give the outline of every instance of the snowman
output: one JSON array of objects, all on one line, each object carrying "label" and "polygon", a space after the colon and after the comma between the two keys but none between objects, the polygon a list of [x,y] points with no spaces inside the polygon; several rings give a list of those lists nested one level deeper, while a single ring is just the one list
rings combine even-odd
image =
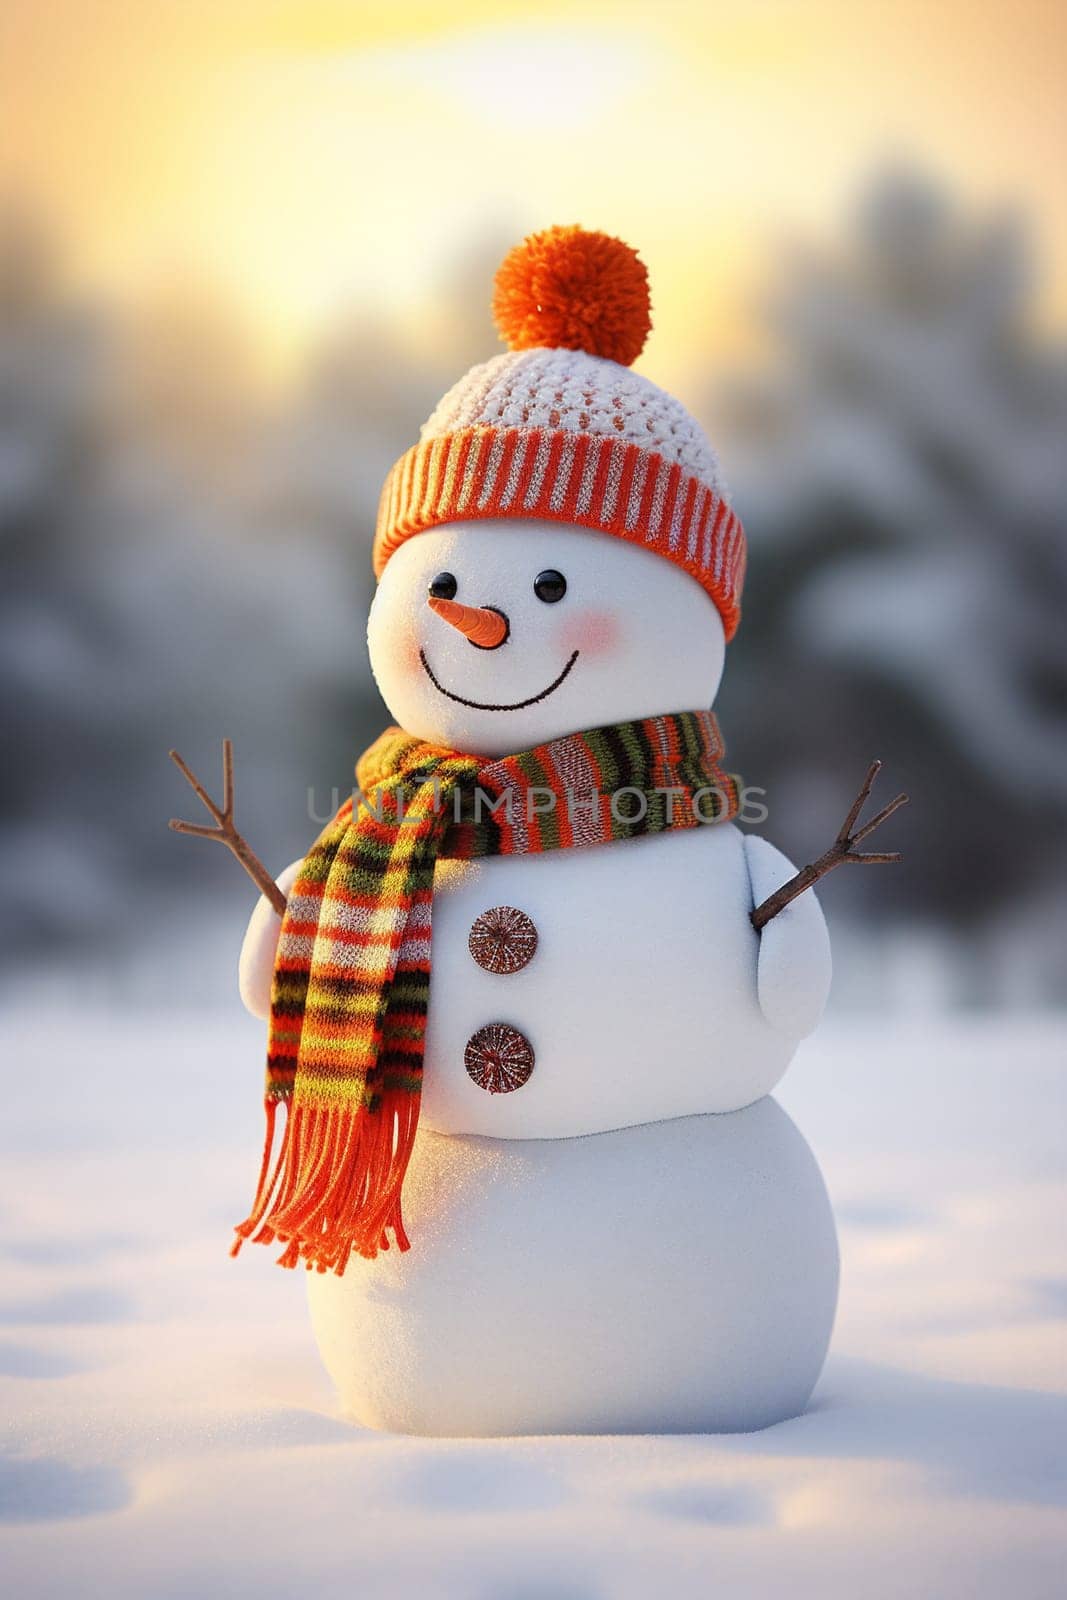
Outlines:
[{"label": "snowman", "polygon": [[[745,794],[724,768],[713,704],[739,614],[746,546],[713,450],[681,404],[630,368],[650,328],[645,268],[620,241],[571,227],[532,236],[498,273],[494,311],[509,350],[472,370],[446,395],[384,484],[374,551],[378,581],[367,633],[373,673],[397,725],[360,762],[352,801],[256,905],[240,957],[240,992],[249,1011],[269,1021],[268,1140],[256,1203],[239,1236],[281,1246],[284,1265],[306,1264],[315,1336],[347,1413],[366,1426],[426,1435],[752,1430],[802,1413],[822,1367],[835,1313],[839,1264],[831,1207],[812,1151],[770,1094],[823,1010],[832,974],[827,928],[810,884],[839,860],[861,857],[852,830],[874,772],[830,852],[800,874],[770,843],[737,827]],[[264,876],[233,827],[228,746],[226,800],[214,812],[221,836]]]}]

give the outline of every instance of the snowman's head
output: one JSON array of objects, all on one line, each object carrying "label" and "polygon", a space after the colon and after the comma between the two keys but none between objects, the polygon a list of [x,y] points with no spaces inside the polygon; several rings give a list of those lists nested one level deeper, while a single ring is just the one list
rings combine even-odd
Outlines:
[{"label": "snowman's head", "polygon": [[422,429],[420,441],[395,464],[382,491],[374,550],[379,586],[368,625],[372,667],[390,711],[409,733],[474,755],[514,753],[563,734],[655,714],[708,708],[722,672],[724,646],[738,625],[745,560],[744,535],[721,476],[718,460],[700,426],[678,401],[630,368],[650,328],[647,273],[633,250],[608,236],[565,227],[532,236],[508,256],[497,275],[494,314],[509,351],[471,370],[442,400]]},{"label": "snowman's head", "polygon": [[711,705],[721,677],[725,649],[724,624],[702,588],[685,572],[642,548],[597,532],[546,521],[508,520],[441,525],[404,542],[385,566],[371,610],[368,635],[372,667],[384,699],[397,722],[416,737],[465,752],[495,756],[522,750],[571,732],[660,713],[701,709]]}]

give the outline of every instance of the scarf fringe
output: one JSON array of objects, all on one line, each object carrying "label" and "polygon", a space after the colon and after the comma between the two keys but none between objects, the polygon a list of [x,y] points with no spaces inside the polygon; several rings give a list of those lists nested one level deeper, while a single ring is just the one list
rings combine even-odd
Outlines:
[{"label": "scarf fringe", "polygon": [[267,1245],[277,1241],[287,1245],[277,1264],[294,1269],[302,1260],[308,1268],[342,1275],[353,1252],[369,1260],[390,1246],[389,1229],[400,1251],[410,1248],[401,1213],[401,1190],[413,1147],[418,1120],[418,1098],[405,1091],[385,1091],[375,1109],[288,1104],[285,1128],[273,1163],[278,1100],[267,1098],[264,1154],[256,1195],[249,1216],[237,1226],[230,1254],[236,1256],[246,1240]]}]

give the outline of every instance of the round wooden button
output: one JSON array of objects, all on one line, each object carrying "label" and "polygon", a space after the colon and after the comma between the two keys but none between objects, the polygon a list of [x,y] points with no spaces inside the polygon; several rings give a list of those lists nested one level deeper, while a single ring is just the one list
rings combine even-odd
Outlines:
[{"label": "round wooden button", "polygon": [[517,1029],[502,1023],[491,1023],[477,1030],[468,1041],[465,1050],[465,1067],[474,1083],[491,1094],[511,1092],[522,1087],[530,1077],[534,1066],[534,1052],[527,1038]]},{"label": "round wooden button", "polygon": [[494,907],[481,914],[472,925],[469,936],[470,953],[479,966],[492,973],[507,974],[519,971],[528,964],[537,949],[538,937],[535,925],[525,913],[511,906]]}]

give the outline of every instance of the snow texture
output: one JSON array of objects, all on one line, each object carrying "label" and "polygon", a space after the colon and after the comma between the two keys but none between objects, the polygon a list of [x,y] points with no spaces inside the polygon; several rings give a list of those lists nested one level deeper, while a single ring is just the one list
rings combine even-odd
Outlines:
[{"label": "snow texture", "polygon": [[26,1600],[102,1592],[116,1600],[188,1600],[188,1596],[461,1597],[477,1600],[602,1600],[656,1593],[774,1597],[1050,1597],[1060,1592],[1064,1559],[1064,1326],[1067,1298],[1064,1234],[1062,1021],[1010,1018],[887,1026],[881,1019],[825,1022],[784,1081],[780,1098],[819,1158],[837,1213],[842,1245],[842,1299],[830,1358],[807,1415],[755,1435],[430,1441],[365,1432],[341,1420],[315,1351],[300,1276],[279,1272],[262,1249],[226,1260],[227,1226],[247,1203],[259,1131],[262,1026],[244,1017],[58,1013],[7,1016],[9,1074],[0,1139],[1,1361],[0,1562],[6,1592]]}]

